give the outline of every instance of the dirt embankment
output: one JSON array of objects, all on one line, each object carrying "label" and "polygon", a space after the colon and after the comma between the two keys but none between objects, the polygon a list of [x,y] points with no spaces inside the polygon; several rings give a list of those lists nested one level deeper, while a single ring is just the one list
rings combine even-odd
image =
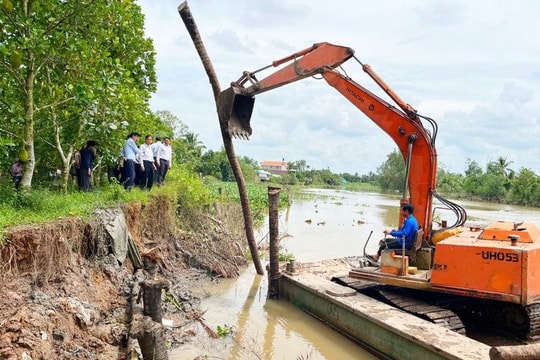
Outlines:
[{"label": "dirt embankment", "polygon": [[[151,259],[158,268],[137,270],[128,256],[122,263],[114,255],[101,218],[97,217],[89,223],[77,218],[60,219],[51,223],[13,228],[7,231],[8,242],[0,248],[0,360],[75,359],[123,359],[137,349],[137,341],[129,335],[135,333],[131,322],[132,306],[141,307],[137,302],[139,282],[150,279],[166,279],[172,284],[164,299],[163,318],[172,319],[174,324],[185,325],[198,320],[200,315],[199,303],[190,290],[209,273],[219,277],[236,276],[247,263],[244,256],[246,245],[240,209],[233,205],[214,207],[211,211],[184,218],[175,204],[163,197],[156,197],[148,205],[128,204],[119,209],[125,216],[127,227],[143,259]],[[195,334],[185,326],[165,328],[165,336],[169,346],[175,347],[189,341]]]}]

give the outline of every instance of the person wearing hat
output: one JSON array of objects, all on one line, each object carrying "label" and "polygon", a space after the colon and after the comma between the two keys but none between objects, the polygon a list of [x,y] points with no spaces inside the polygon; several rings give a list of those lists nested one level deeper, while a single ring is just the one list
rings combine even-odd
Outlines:
[{"label": "person wearing hat", "polygon": [[122,152],[123,157],[124,161],[124,188],[129,191],[134,186],[135,178],[135,167],[137,156],[140,156],[140,151],[136,144],[140,136],[140,134],[136,132],[132,132],[128,137],[124,145]]},{"label": "person wearing hat", "polygon": [[79,180],[78,182],[79,186],[79,190],[86,192],[90,191],[91,185],[91,180],[93,168],[93,163],[95,158],[97,147],[97,143],[92,140],[88,140],[86,145],[87,146],[80,150],[80,157]]}]

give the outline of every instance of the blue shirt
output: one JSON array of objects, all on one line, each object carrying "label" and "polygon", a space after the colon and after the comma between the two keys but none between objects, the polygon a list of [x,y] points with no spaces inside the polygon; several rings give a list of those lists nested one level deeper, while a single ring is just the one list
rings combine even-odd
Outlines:
[{"label": "blue shirt", "polygon": [[133,139],[134,138],[130,138],[126,140],[124,147],[122,151],[122,155],[128,160],[132,160],[135,161],[136,159],[136,154],[137,156],[140,152],[139,148],[138,148]]},{"label": "blue shirt", "polygon": [[393,230],[390,234],[395,237],[400,245],[402,245],[402,238],[405,237],[405,245],[407,249],[411,249],[411,247],[414,242],[414,236],[418,228],[418,224],[416,218],[411,214],[405,219],[403,226],[400,230]]}]

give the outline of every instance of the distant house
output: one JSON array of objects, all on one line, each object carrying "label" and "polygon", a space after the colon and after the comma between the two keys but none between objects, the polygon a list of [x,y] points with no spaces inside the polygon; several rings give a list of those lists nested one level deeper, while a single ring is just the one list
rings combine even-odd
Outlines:
[{"label": "distant house", "polygon": [[266,160],[260,163],[262,169],[272,174],[279,175],[285,175],[289,174],[288,163],[283,160],[281,161],[276,161]]}]

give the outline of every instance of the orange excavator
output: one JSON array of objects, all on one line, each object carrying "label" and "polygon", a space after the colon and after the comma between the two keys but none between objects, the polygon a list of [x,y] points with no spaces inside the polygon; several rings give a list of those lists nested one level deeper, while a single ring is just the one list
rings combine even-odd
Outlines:
[{"label": "orange excavator", "polygon": [[[267,66],[252,72],[244,71],[241,77],[218,95],[218,114],[222,123],[227,122],[230,136],[248,140],[252,132],[251,117],[256,95],[307,78],[322,78],[362,112],[394,140],[404,158],[406,173],[400,204],[411,203],[420,228],[413,249],[400,251],[388,250],[383,252],[380,264],[362,259],[359,267],[352,269],[346,278],[334,278],[336,282],[356,289],[456,331],[463,332],[468,324],[478,321],[510,331],[517,337],[534,341],[540,338],[540,232],[533,223],[497,221],[483,228],[478,226],[464,227],[467,217],[464,208],[440,196],[436,191],[437,157],[435,144],[438,128],[434,120],[419,114],[413,107],[402,100],[370,67],[356,58],[353,49],[323,42],[273,62]],[[391,104],[352,80],[340,65],[353,58],[397,106]],[[452,224],[433,221],[435,210],[452,211]],[[258,79],[258,74],[270,68],[279,68],[268,76]],[[434,197],[440,204],[434,207]]]}]

